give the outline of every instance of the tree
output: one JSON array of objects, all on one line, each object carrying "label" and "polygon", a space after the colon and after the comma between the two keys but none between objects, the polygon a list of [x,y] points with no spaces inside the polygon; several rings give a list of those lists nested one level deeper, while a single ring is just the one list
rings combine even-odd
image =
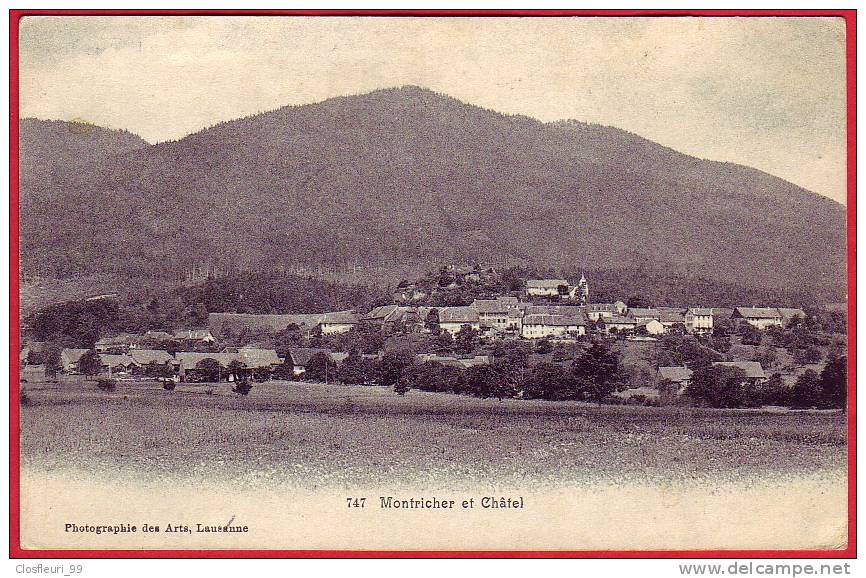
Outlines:
[{"label": "tree", "polygon": [[762,344],[763,334],[761,330],[747,322],[745,322],[740,324],[738,332],[740,334],[743,345],[751,345],[758,346]]},{"label": "tree", "polygon": [[387,387],[393,387],[404,377],[411,378],[415,362],[414,356],[401,352],[388,352],[383,356],[378,365],[378,373],[380,384]]},{"label": "tree", "polygon": [[213,358],[204,358],[195,365],[195,369],[200,372],[204,381],[209,382],[217,382],[221,381],[223,367],[219,361]]},{"label": "tree", "polygon": [[822,402],[824,406],[834,408],[845,408],[847,401],[847,356],[841,356],[830,359],[820,375],[819,382],[821,393]]},{"label": "tree", "polygon": [[823,355],[821,349],[811,345],[803,349],[796,349],[794,355],[794,362],[799,365],[819,364]]},{"label": "tree", "polygon": [[455,337],[454,342],[455,351],[461,354],[468,354],[474,351],[476,344],[478,332],[468,324],[461,327]]},{"label": "tree", "polygon": [[523,383],[523,394],[525,398],[552,400],[562,400],[574,398],[573,384],[570,373],[560,365],[546,362],[536,365]]},{"label": "tree", "polygon": [[82,355],[79,361],[79,371],[85,375],[90,376],[94,376],[100,373],[101,369],[101,362],[99,354],[95,350],[91,350]]},{"label": "tree", "polygon": [[338,378],[337,367],[330,354],[323,352],[317,352],[311,356],[306,366],[306,370],[304,374],[304,379],[310,381],[328,383]]},{"label": "tree", "polygon": [[547,354],[552,352],[553,348],[551,342],[547,339],[540,339],[535,346],[535,354]]},{"label": "tree", "polygon": [[42,356],[42,362],[45,368],[46,376],[52,378],[56,377],[57,373],[62,369],[61,356],[61,349],[53,344],[46,348]]},{"label": "tree", "polygon": [[345,384],[364,384],[373,381],[374,369],[371,363],[366,359],[357,351],[352,351],[339,367],[337,373],[339,381]]},{"label": "tree", "polygon": [[790,404],[791,391],[785,384],[783,379],[780,373],[777,372],[772,374],[768,380],[763,386],[761,390],[761,397],[760,401],[761,405],[780,406],[786,406]]},{"label": "tree", "polygon": [[822,395],[820,379],[818,374],[813,370],[809,369],[802,373],[798,378],[791,392],[791,407],[804,408],[821,407]]},{"label": "tree", "polygon": [[719,408],[745,407],[747,400],[747,381],[745,372],[741,368],[724,366],[709,366],[698,369],[693,373],[692,380],[685,391],[687,395],[701,405]]},{"label": "tree", "polygon": [[621,375],[621,364],[620,355],[604,342],[593,343],[571,366],[571,372],[575,382],[575,387],[580,396],[599,403],[615,391],[617,382]]},{"label": "tree", "polygon": [[629,309],[634,308],[647,308],[651,306],[650,301],[646,297],[642,295],[637,294],[631,296],[626,299],[626,304]]},{"label": "tree", "polygon": [[466,370],[466,383],[467,391],[473,395],[484,398],[491,397],[496,397],[500,400],[513,394],[512,384],[503,376],[496,371],[489,365],[474,365]]},{"label": "tree", "polygon": [[398,395],[402,396],[406,394],[410,389],[410,381],[408,376],[401,376],[397,383],[394,386],[394,390]]},{"label": "tree", "polygon": [[228,364],[227,369],[227,374],[233,374],[235,380],[239,380],[245,377],[244,371],[247,367],[245,363],[239,360],[235,359]]},{"label": "tree", "polygon": [[763,368],[768,369],[774,366],[777,362],[777,353],[776,348],[769,346],[760,349],[756,360],[760,363]]}]

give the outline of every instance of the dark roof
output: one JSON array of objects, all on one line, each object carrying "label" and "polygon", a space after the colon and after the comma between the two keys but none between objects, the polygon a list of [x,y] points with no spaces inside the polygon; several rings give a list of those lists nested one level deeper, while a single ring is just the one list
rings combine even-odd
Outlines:
[{"label": "dark roof", "polygon": [[398,309],[400,305],[392,304],[376,307],[362,317],[362,320],[378,321],[379,320],[384,321]]},{"label": "dark roof", "polygon": [[536,288],[555,289],[563,285],[568,286],[567,280],[563,279],[533,279],[527,281],[527,288]]},{"label": "dark roof", "polygon": [[165,364],[173,360],[173,356],[166,351],[162,350],[136,349],[132,349],[129,354],[133,362],[137,365],[144,365],[151,363]]},{"label": "dark roof", "polygon": [[100,354],[99,357],[101,365],[106,365],[110,367],[129,366],[134,364],[133,359],[128,355],[124,355]]},{"label": "dark roof", "polygon": [[711,308],[693,307],[688,309],[688,314],[696,316],[713,316],[713,309]]},{"label": "dark roof", "polygon": [[478,311],[471,307],[464,306],[462,307],[447,307],[439,310],[439,323],[466,323],[469,324],[479,322]]},{"label": "dark roof", "polygon": [[639,317],[651,317],[656,318],[660,316],[660,311],[655,308],[629,308],[627,315],[634,318]]},{"label": "dark roof", "polygon": [[762,379],[767,377],[762,367],[759,362],[751,361],[734,361],[732,362],[714,362],[712,366],[720,366],[736,368],[743,370],[748,378],[755,378]]},{"label": "dark roof", "polygon": [[305,367],[313,356],[318,353],[323,353],[331,355],[331,350],[320,348],[293,348],[288,351],[288,357],[290,357],[293,365]]},{"label": "dark roof", "polygon": [[781,318],[778,308],[764,307],[737,307],[734,312],[743,318],[762,319],[770,319]]},{"label": "dark roof", "polygon": [[480,313],[506,313],[511,309],[517,307],[518,301],[516,297],[500,297],[496,299],[475,299],[470,306],[477,310]]},{"label": "dark roof", "polygon": [[806,315],[802,309],[796,308],[783,308],[779,307],[778,310],[783,319],[787,320],[798,316],[803,319],[805,319]]},{"label": "dark roof", "polygon": [[236,331],[243,328],[254,330],[264,328],[268,328],[274,331],[282,331],[292,324],[309,328],[317,326],[325,315],[320,313],[312,314],[250,314],[228,313],[209,313],[208,318],[208,327],[219,333],[224,327],[229,327]]},{"label": "dark roof", "polygon": [[333,312],[325,313],[320,323],[323,324],[342,324],[353,325],[359,323],[359,315],[351,311],[342,311],[338,312]]},{"label": "dark roof", "polygon": [[687,381],[691,379],[693,372],[688,368],[684,366],[664,366],[658,368],[658,374],[660,379],[665,380],[669,380],[675,382]]},{"label": "dark roof", "polygon": [[659,316],[659,320],[663,323],[684,323],[684,315],[679,311],[660,311]]},{"label": "dark roof", "polygon": [[247,367],[252,368],[265,368],[282,363],[282,361],[275,350],[271,349],[248,347],[238,348],[238,352],[243,359]]}]

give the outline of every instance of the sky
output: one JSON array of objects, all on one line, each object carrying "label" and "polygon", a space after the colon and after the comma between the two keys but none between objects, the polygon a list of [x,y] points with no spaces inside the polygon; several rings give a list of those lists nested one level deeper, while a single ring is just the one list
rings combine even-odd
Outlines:
[{"label": "sky", "polygon": [[26,17],[20,28],[20,117],[85,121],[112,128],[130,130],[151,143],[177,139],[211,125],[287,105],[316,102],[335,96],[410,84],[426,87],[485,108],[550,121],[570,119],[619,127],[696,157],[752,166],[844,203],[846,195],[845,97],[845,28],[841,18],[506,18],[214,17],[90,17]]}]

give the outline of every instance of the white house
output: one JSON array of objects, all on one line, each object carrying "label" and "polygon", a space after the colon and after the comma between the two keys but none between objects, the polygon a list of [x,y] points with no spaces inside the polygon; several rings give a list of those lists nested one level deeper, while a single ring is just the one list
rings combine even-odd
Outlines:
[{"label": "white house", "polygon": [[569,285],[567,280],[563,279],[533,279],[527,281],[527,295],[539,297],[555,297],[569,294]]},{"label": "white house", "polygon": [[555,337],[563,338],[568,337],[575,338],[586,334],[585,320],[579,315],[566,315],[544,314],[527,314],[523,319],[521,334],[522,338],[532,339]]},{"label": "white house", "polygon": [[667,329],[664,324],[660,321],[656,319],[649,319],[651,320],[639,322],[637,325],[638,330],[639,329],[644,327],[648,335],[660,335],[666,333]]},{"label": "white house", "polygon": [[477,331],[480,330],[480,324],[479,313],[475,308],[466,306],[460,307],[446,307],[439,310],[439,325],[440,329],[455,335],[466,325]]},{"label": "white house", "polygon": [[703,334],[713,332],[713,312],[712,308],[693,307],[688,309],[684,317],[684,321],[686,329],[689,333]]}]

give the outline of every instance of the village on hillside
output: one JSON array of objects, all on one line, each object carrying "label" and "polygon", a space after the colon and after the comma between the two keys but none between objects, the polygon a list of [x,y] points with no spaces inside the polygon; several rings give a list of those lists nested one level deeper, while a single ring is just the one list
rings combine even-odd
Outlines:
[{"label": "village on hillside", "polygon": [[[224,312],[207,313],[207,326],[167,331],[157,327],[138,334],[103,335],[90,347],[67,347],[50,355],[44,342],[25,341],[20,353],[22,383],[55,379],[98,378],[105,380],[158,379],[169,389],[180,383],[253,383],[276,379],[391,386],[401,394],[413,388],[500,397],[539,397],[549,399],[588,399],[618,403],[678,403],[690,393],[694,372],[706,369],[729,373],[742,392],[734,399],[715,399],[711,393],[699,402],[715,405],[797,405],[790,397],[806,374],[812,389],[820,389],[818,374],[845,352],[844,327],[833,327],[798,307],[776,306],[714,307],[710,304],[654,307],[635,299],[600,304],[592,301],[589,281],[582,275],[574,284],[563,278],[522,279],[518,290],[471,300],[468,305],[431,305],[464,284],[479,283],[491,272],[477,267],[443,267],[444,278],[434,292],[404,280],[393,294],[393,302],[364,311],[347,310],[318,313],[259,314]],[[581,374],[581,368],[609,363],[608,372]],[[579,387],[574,380],[594,383]]]}]

